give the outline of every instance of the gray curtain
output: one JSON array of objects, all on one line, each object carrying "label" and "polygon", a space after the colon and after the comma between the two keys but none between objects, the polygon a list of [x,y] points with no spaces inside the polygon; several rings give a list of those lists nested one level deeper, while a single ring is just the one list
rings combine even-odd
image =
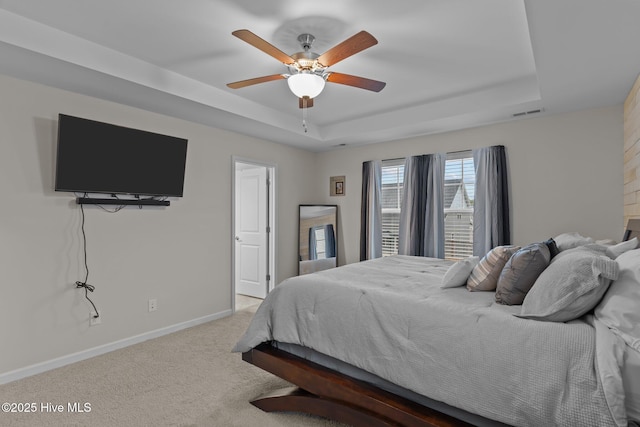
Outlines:
[{"label": "gray curtain", "polygon": [[473,150],[474,162],[476,173],[474,211],[473,222],[473,254],[477,256],[483,256],[493,248],[497,246],[510,244],[510,221],[508,187],[508,176],[506,155],[504,146],[493,146]]},{"label": "gray curtain", "polygon": [[398,253],[404,255],[444,258],[444,174],[446,155],[442,154],[431,154],[410,157],[405,160],[403,197],[401,209]]},{"label": "gray curtain", "polygon": [[325,247],[326,257],[329,258],[336,257],[336,245],[334,228],[333,224],[328,224],[324,226],[325,236],[325,243],[326,249]]},{"label": "gray curtain", "polygon": [[381,161],[369,161],[363,163],[362,174],[362,191],[361,214],[360,253],[360,261],[382,257],[382,237],[381,184]]}]

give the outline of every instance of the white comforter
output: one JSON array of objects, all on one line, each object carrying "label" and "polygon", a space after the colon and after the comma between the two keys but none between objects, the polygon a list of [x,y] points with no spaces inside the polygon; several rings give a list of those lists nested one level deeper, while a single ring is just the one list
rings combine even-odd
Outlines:
[{"label": "white comforter", "polygon": [[274,289],[259,308],[246,333],[235,346],[234,351],[243,352],[263,342],[272,340],[305,346],[348,363],[415,392],[484,417],[517,426],[612,426],[625,424],[623,411],[607,393],[603,384],[619,392],[622,381],[614,367],[606,371],[607,382],[600,382],[601,368],[598,359],[616,360],[610,349],[597,347],[596,329],[588,318],[565,323],[542,322],[513,316],[518,308],[496,305],[493,292],[469,292],[464,288],[440,289],[441,279],[452,262],[419,257],[395,256],[350,265],[309,275],[288,279]]}]

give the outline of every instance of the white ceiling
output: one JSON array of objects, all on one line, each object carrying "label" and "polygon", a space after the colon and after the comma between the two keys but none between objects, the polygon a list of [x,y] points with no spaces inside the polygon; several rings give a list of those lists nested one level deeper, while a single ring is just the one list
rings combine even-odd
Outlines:
[{"label": "white ceiling", "polygon": [[[261,138],[316,151],[327,150],[343,144],[356,145],[393,140],[511,120],[516,113],[543,109],[542,115],[613,105],[622,103],[640,71],[640,1],[634,0],[265,0],[0,0],[0,73],[30,80]],[[290,55],[301,50],[296,38],[305,31],[317,37],[312,50],[320,54],[363,29],[375,36],[380,43],[332,66],[330,70],[387,82],[387,86],[379,93],[330,83],[307,112],[308,133],[304,132],[298,102],[283,79],[235,90],[227,88],[228,82],[287,72],[286,67],[270,56],[231,35],[233,30],[246,28]]]}]

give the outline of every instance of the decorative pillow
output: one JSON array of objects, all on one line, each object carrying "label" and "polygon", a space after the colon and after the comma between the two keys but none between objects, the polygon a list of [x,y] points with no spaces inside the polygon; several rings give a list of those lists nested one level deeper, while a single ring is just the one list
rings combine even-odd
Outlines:
[{"label": "decorative pillow", "polygon": [[445,288],[458,287],[464,285],[469,277],[473,269],[478,263],[480,258],[477,256],[473,256],[458,261],[452,265],[450,267],[444,275],[441,288]]},{"label": "decorative pillow", "polygon": [[631,347],[640,352],[640,248],[622,253],[616,260],[619,267],[619,276],[610,286],[602,300],[595,309],[595,317],[619,335]]},{"label": "decorative pillow", "polygon": [[548,240],[543,243],[548,247],[550,254],[550,259],[552,259],[560,252],[554,239],[553,238],[549,238]]},{"label": "decorative pillow", "polygon": [[599,239],[601,240],[596,240],[595,243],[598,244],[608,246],[617,245],[615,244],[619,243],[612,239]]},{"label": "decorative pillow", "polygon": [[593,239],[589,237],[585,237],[576,232],[572,232],[570,233],[564,233],[557,236],[554,239],[559,250],[559,251],[563,251],[591,243],[595,243]]},{"label": "decorative pillow", "polygon": [[505,265],[500,275],[498,280],[495,298],[496,302],[506,305],[518,305],[522,304],[527,294],[539,276],[548,267],[551,257],[550,252],[546,242],[531,244],[522,248],[512,255]]},{"label": "decorative pillow", "polygon": [[[590,244],[583,245],[576,248],[572,249],[572,251],[589,251],[595,254],[605,256],[611,258],[607,253],[608,246],[600,244],[594,243],[588,243]],[[571,253],[570,251],[565,251],[557,255],[561,257],[568,252]]]},{"label": "decorative pillow", "polygon": [[473,269],[470,276],[467,281],[467,289],[470,291],[492,291],[496,289],[498,278],[504,266],[509,259],[521,247],[515,246],[497,246],[485,255]]},{"label": "decorative pillow", "polygon": [[636,236],[633,239],[626,241],[621,242],[615,245],[609,246],[606,250],[606,254],[613,259],[617,259],[617,257],[628,251],[638,248],[638,240]]},{"label": "decorative pillow", "polygon": [[564,253],[559,254],[540,275],[523,301],[522,309],[519,317],[561,322],[566,322],[577,318],[588,312],[596,306],[613,280],[618,277],[618,266],[617,262],[604,255],[592,250],[580,248],[576,248]]}]

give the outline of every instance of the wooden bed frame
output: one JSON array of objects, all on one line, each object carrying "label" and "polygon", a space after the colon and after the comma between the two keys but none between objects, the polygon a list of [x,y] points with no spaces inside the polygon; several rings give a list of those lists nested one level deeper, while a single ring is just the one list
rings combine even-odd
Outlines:
[{"label": "wooden bed frame", "polygon": [[[350,377],[272,346],[268,343],[264,343],[242,354],[242,359],[297,386],[270,393],[250,402],[255,406],[266,412],[280,411],[305,413],[327,418],[357,427],[388,427],[392,426],[421,427],[438,427],[471,426],[471,424],[386,391],[367,383]],[[640,236],[640,219],[630,219],[623,237],[624,241]]]},{"label": "wooden bed frame", "polygon": [[242,359],[297,386],[284,389],[264,395],[250,402],[255,406],[266,412],[282,411],[291,412],[300,412],[327,418],[357,427],[423,426],[436,427],[471,426],[472,425],[376,387],[370,384],[347,376],[274,347],[264,343],[242,354]]}]

